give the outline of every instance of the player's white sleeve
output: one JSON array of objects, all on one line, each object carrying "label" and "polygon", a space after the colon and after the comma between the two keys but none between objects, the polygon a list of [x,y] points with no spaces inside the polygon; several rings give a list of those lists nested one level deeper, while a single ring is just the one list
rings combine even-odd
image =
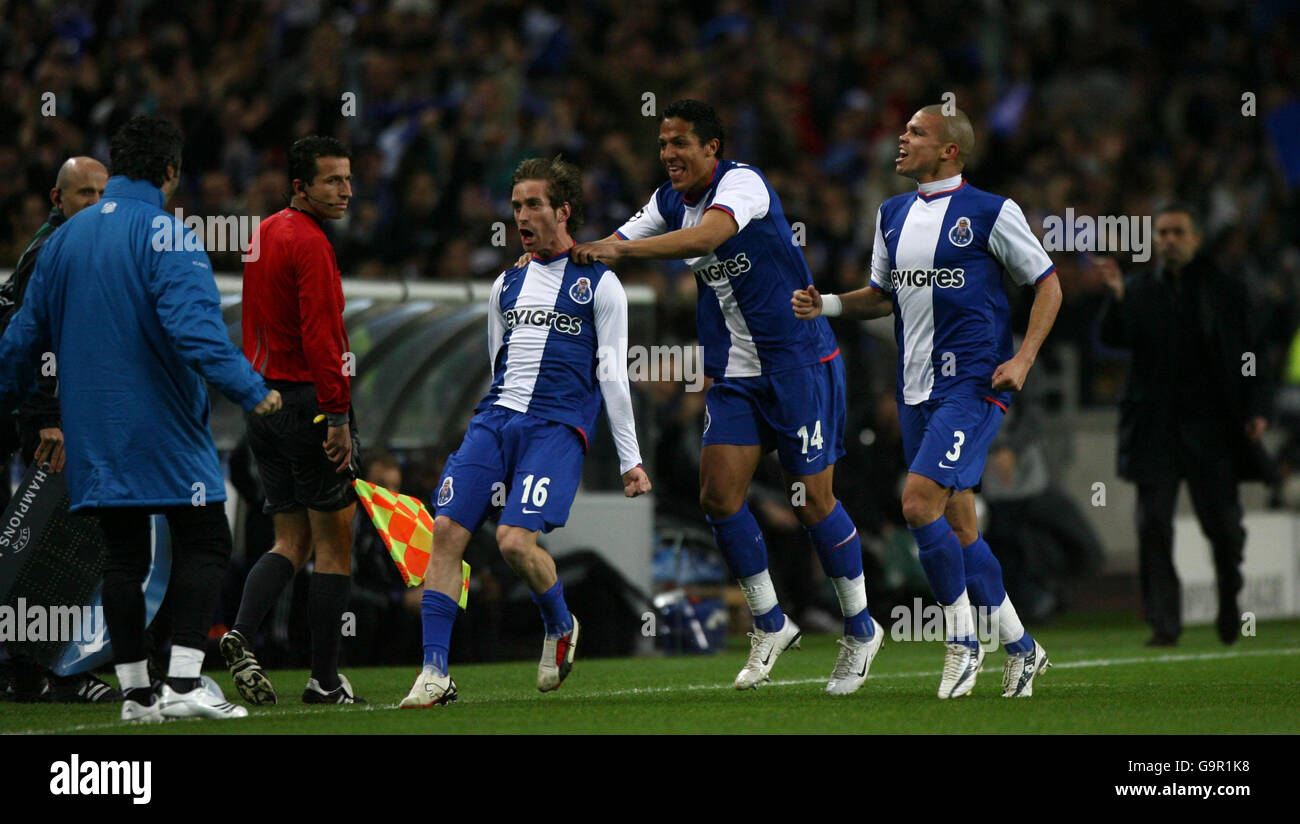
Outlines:
[{"label": "player's white sleeve", "polygon": [[888,248],[883,235],[882,217],[884,209],[878,209],[873,249],[870,267],[870,285],[879,290],[888,293],[892,292],[892,285],[890,275],[890,265]]},{"label": "player's white sleeve", "polygon": [[1024,285],[1036,283],[1055,269],[1054,265],[1037,238],[1033,234],[1021,209],[1012,199],[1008,198],[1004,202],[1002,208],[990,234],[988,244],[989,251],[995,257],[1016,283]]},{"label": "player's white sleeve", "polygon": [[597,342],[597,374],[608,420],[619,458],[620,475],[642,463],[637,438],[627,370],[628,324],[628,305],[625,291],[612,271],[608,271],[601,277],[594,294],[594,313]]},{"label": "player's white sleeve", "polygon": [[665,233],[668,229],[667,222],[660,212],[657,203],[657,196],[653,193],[646,205],[636,213],[614,233],[626,240],[635,240],[659,235]]},{"label": "player's white sleeve", "polygon": [[726,172],[718,183],[715,195],[710,207],[726,210],[735,220],[739,230],[743,230],[751,220],[764,218],[767,214],[770,206],[770,198],[767,188],[755,170],[739,167]]},{"label": "player's white sleeve", "polygon": [[490,370],[495,371],[495,363],[497,355],[503,343],[505,328],[504,319],[500,309],[500,298],[504,282],[505,273],[503,272],[493,283],[488,304],[488,341]]}]

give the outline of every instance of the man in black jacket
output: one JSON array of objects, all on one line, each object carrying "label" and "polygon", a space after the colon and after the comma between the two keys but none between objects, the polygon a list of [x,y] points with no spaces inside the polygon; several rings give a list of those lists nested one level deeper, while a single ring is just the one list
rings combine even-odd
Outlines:
[{"label": "man in black jacket", "polygon": [[[52,207],[46,223],[42,225],[20,257],[12,275],[0,288],[0,334],[22,305],[28,282],[45,241],[68,219],[81,210],[99,201],[106,186],[108,175],[104,165],[92,157],[71,157],[60,167],[54,188],[49,193]],[[43,372],[36,377],[37,389],[17,410],[0,410],[0,464],[7,467],[14,452],[20,450],[25,464],[36,462],[47,464],[53,472],[63,471],[64,451],[57,376]],[[91,674],[58,677],[25,660],[21,653],[14,650],[12,696],[19,701],[53,700],[79,702],[120,701],[121,695]],[[0,483],[0,512],[9,503],[10,490],[7,479]]]},{"label": "man in black jacket", "polygon": [[[28,282],[34,270],[38,255],[45,242],[59,226],[82,209],[97,202],[103,194],[107,180],[107,169],[96,159],[82,156],[70,158],[60,168],[55,185],[49,194],[52,205],[47,221],[39,229],[21,256],[10,279],[0,286],[0,333],[21,306]],[[12,415],[0,416],[0,457],[6,458],[20,447],[26,461],[49,462],[53,471],[61,471],[63,464],[63,442],[57,390],[57,377],[41,373],[37,381],[37,391]],[[7,486],[2,485],[0,508],[7,502],[9,491]]]},{"label": "man in black jacket", "polygon": [[1118,469],[1121,477],[1137,483],[1140,580],[1146,619],[1154,630],[1148,646],[1174,646],[1181,630],[1181,591],[1173,560],[1173,517],[1180,480],[1186,478],[1196,514],[1213,551],[1219,597],[1217,631],[1225,644],[1237,639],[1240,616],[1236,600],[1244,582],[1240,571],[1245,540],[1238,482],[1264,477],[1259,439],[1265,428],[1266,391],[1254,373],[1246,288],[1235,278],[1218,270],[1207,256],[1197,254],[1202,240],[1192,208],[1179,204],[1162,208],[1155,220],[1157,266],[1124,279],[1112,258],[1098,261],[1110,295],[1100,318],[1101,341],[1133,352],[1121,408]]}]

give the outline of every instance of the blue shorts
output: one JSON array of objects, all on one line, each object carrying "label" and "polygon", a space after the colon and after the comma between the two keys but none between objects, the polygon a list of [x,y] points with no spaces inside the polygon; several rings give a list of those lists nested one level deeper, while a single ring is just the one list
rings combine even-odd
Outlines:
[{"label": "blue shorts", "polygon": [[999,405],[989,399],[970,397],[949,397],[924,402],[915,405],[899,404],[899,420],[902,433],[904,456],[910,471],[931,479],[943,486],[958,492],[979,485],[985,465],[988,451],[999,429],[1004,413]]},{"label": "blue shorts", "polygon": [[842,359],[838,354],[826,361],[762,376],[717,379],[707,392],[703,444],[761,445],[764,453],[777,448],[782,467],[793,476],[814,475],[831,466],[844,454],[843,441],[846,413],[845,371]]},{"label": "blue shorts", "polygon": [[491,508],[503,508],[499,524],[546,532],[564,525],[581,479],[584,450],[583,438],[570,426],[494,405],[472,418],[460,448],[447,459],[439,486],[434,494],[435,516],[447,516],[472,533],[479,529]]}]

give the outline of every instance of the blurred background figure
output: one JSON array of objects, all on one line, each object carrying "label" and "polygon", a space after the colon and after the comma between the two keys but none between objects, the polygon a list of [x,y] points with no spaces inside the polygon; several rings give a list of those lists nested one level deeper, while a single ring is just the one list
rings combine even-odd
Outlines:
[{"label": "blurred background figure", "polygon": [[1202,233],[1192,206],[1177,203],[1163,207],[1155,218],[1156,265],[1125,278],[1112,258],[1097,262],[1112,297],[1102,308],[1099,336],[1108,345],[1131,350],[1133,356],[1121,408],[1118,465],[1120,476],[1137,484],[1140,580],[1145,617],[1154,632],[1147,646],[1174,646],[1182,629],[1181,589],[1173,561],[1173,515],[1180,482],[1186,479],[1199,524],[1212,545],[1219,602],[1216,630],[1225,645],[1236,641],[1241,618],[1237,600],[1243,585],[1241,567],[1246,536],[1238,482],[1271,477],[1272,470],[1258,442],[1266,427],[1267,383],[1245,367],[1243,358],[1256,351],[1246,286],[1201,253]]}]

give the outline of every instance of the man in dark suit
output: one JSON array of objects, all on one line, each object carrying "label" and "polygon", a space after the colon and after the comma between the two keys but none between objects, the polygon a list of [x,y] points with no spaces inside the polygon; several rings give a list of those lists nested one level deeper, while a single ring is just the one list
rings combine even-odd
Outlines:
[{"label": "man in dark suit", "polygon": [[1102,342],[1133,352],[1121,408],[1118,473],[1138,486],[1137,519],[1141,591],[1146,618],[1154,630],[1148,646],[1173,646],[1181,631],[1181,592],[1173,561],[1173,517],[1180,481],[1186,479],[1199,523],[1212,546],[1219,595],[1218,634],[1229,645],[1237,639],[1240,617],[1236,599],[1244,583],[1240,570],[1245,540],[1238,482],[1263,477],[1266,470],[1259,439],[1266,426],[1264,380],[1254,375],[1246,286],[1198,252],[1202,239],[1192,208],[1177,203],[1161,210],[1155,220],[1156,266],[1125,278],[1112,258],[1098,261],[1111,294],[1101,312],[1100,335]]}]

